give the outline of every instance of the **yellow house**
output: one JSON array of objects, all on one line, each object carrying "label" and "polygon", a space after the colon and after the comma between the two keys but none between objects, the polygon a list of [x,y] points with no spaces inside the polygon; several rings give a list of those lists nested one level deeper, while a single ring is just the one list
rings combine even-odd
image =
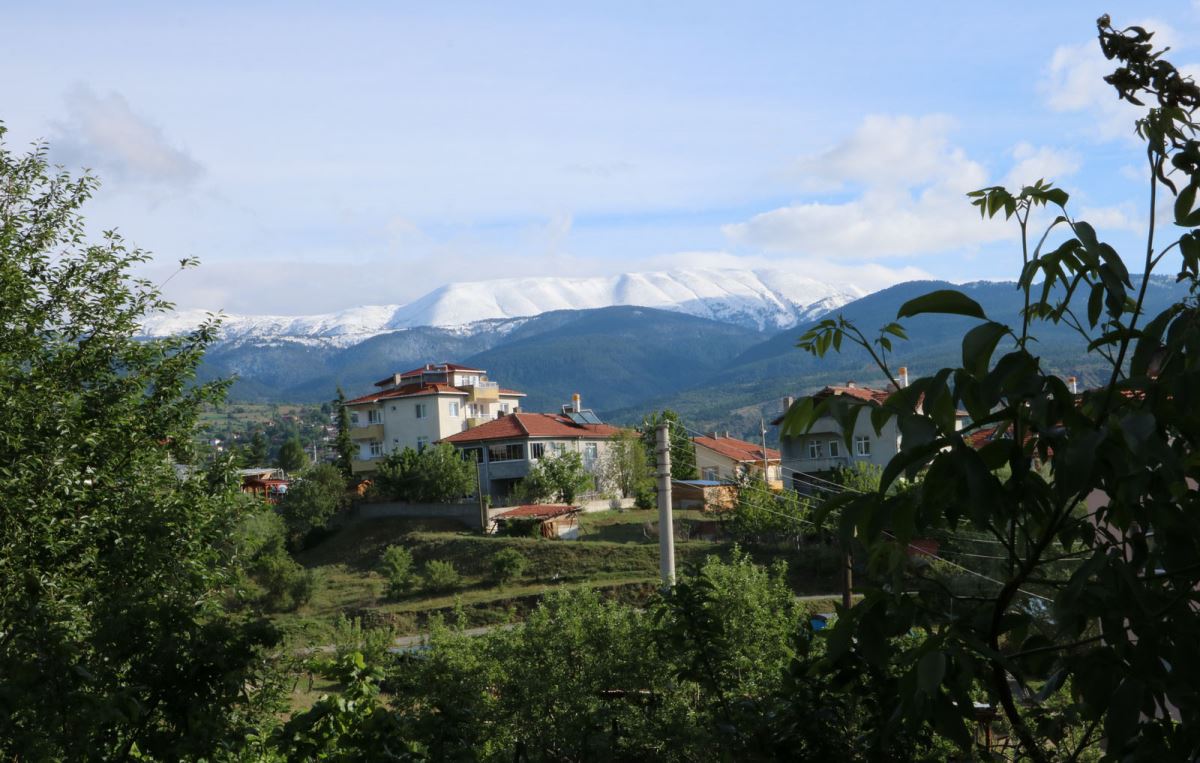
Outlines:
[{"label": "yellow house", "polygon": [[701,479],[715,481],[733,481],[745,474],[762,475],[765,467],[768,485],[778,490],[783,488],[780,452],[772,449],[763,450],[763,446],[728,436],[711,433],[711,435],[692,437],[697,467]]}]

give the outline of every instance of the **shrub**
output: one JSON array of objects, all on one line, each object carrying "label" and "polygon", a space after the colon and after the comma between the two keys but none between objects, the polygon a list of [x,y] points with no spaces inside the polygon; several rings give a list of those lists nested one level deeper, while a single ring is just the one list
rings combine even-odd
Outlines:
[{"label": "shrub", "polygon": [[440,560],[429,560],[424,566],[424,572],[426,587],[433,591],[444,591],[454,588],[460,582],[460,576],[452,562]]},{"label": "shrub", "polygon": [[496,553],[492,558],[492,572],[493,578],[499,585],[503,586],[519,578],[527,565],[527,560],[520,552],[512,548],[506,548]]},{"label": "shrub", "polygon": [[412,587],[414,574],[412,553],[406,548],[401,546],[392,545],[387,547],[381,556],[381,569],[388,582],[387,597],[393,599],[403,596]]}]

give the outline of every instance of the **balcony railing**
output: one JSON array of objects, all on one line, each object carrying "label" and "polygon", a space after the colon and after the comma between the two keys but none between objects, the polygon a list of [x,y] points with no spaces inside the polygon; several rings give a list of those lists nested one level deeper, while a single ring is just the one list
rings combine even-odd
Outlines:
[{"label": "balcony railing", "polygon": [[375,423],[373,424],[361,424],[356,426],[352,426],[349,430],[350,438],[357,441],[366,440],[383,440],[383,423]]}]

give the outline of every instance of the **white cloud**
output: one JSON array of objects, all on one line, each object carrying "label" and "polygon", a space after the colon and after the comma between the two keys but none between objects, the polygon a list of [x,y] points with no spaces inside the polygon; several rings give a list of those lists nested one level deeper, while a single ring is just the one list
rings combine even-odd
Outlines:
[{"label": "white cloud", "polygon": [[[875,117],[871,117],[846,141],[822,155],[804,160],[813,175],[835,188],[853,184],[863,189],[859,197],[838,204],[821,201],[801,202],[757,215],[746,222],[726,225],[721,229],[733,243],[769,251],[861,260],[958,250],[1004,238],[1011,232],[995,220],[982,221],[970,208],[964,194],[988,184],[988,172],[947,139],[952,122],[944,117]],[[1029,161],[1049,161],[1054,152],[1029,149]]]},{"label": "white cloud", "polygon": [[1014,148],[1012,154],[1017,163],[1005,177],[1003,184],[1010,189],[1018,189],[1025,185],[1029,185],[1040,179],[1052,182],[1056,185],[1061,185],[1061,179],[1075,173],[1080,168],[1080,158],[1074,151],[1057,149],[1046,146],[1036,147],[1024,142]]},{"label": "white cloud", "polygon": [[[1105,59],[1095,39],[1080,44],[1059,46],[1054,52],[1039,87],[1046,105],[1058,112],[1084,112],[1091,116],[1089,129],[1096,138],[1103,140],[1126,138],[1132,141],[1137,140],[1133,130],[1134,121],[1143,114],[1145,110],[1118,98],[1116,91],[1102,79],[1113,72],[1120,64]],[[1154,42],[1155,48],[1171,47],[1176,37],[1174,30],[1162,21],[1149,20],[1136,23],[1155,32]],[[1189,67],[1180,66],[1185,72]]]},{"label": "white cloud", "polygon": [[126,99],[115,91],[101,97],[82,84],[70,89],[66,95],[67,119],[55,125],[56,133],[50,143],[55,161],[74,166],[84,166],[94,169],[105,179],[183,186],[192,185],[203,173],[203,167],[185,151],[172,145],[159,127],[133,111]]}]

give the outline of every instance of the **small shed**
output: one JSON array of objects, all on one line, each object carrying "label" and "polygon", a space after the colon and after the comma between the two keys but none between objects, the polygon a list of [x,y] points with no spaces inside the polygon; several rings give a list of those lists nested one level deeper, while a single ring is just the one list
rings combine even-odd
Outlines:
[{"label": "small shed", "polygon": [[497,526],[497,531],[511,531],[519,527],[535,525],[538,529],[537,534],[544,538],[573,539],[578,537],[580,529],[578,519],[581,508],[577,506],[546,504],[527,504],[508,509],[492,517],[492,522]]},{"label": "small shed", "polygon": [[672,480],[672,508],[680,510],[689,509],[697,509],[708,512],[718,512],[733,509],[737,502],[736,486],[717,480]]},{"label": "small shed", "polygon": [[290,481],[286,479],[281,469],[265,468],[239,469],[238,472],[242,480],[241,488],[242,492],[254,495],[272,504],[277,504],[287,491]]}]

